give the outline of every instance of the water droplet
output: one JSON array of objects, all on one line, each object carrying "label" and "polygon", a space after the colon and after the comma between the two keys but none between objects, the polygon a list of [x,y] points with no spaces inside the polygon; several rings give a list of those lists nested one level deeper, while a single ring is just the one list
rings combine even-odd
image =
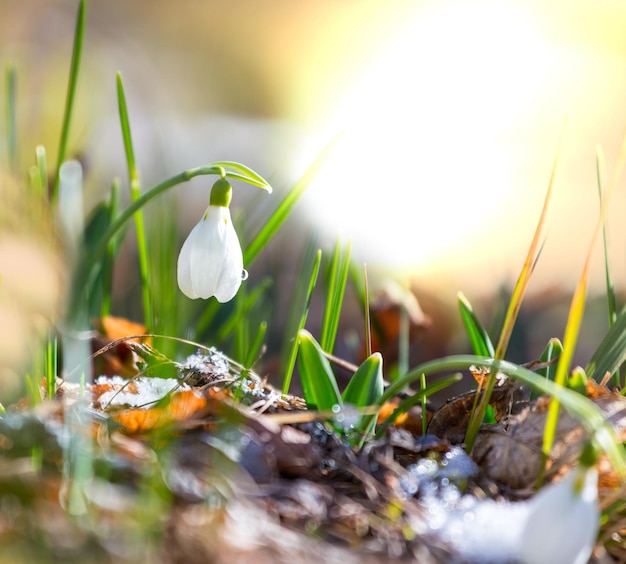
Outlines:
[{"label": "water droplet", "polygon": [[348,404],[344,404],[343,406],[335,404],[332,408],[332,410],[335,415],[333,419],[335,423],[343,432],[347,432],[353,429],[359,422],[361,416],[357,408]]},{"label": "water droplet", "polygon": [[247,280],[249,275],[247,270],[243,269],[242,272],[241,276],[242,280],[243,281]]}]

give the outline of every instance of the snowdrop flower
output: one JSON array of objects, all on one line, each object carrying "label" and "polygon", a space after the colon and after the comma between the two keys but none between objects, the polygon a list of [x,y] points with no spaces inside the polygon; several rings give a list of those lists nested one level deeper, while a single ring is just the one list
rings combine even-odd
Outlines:
[{"label": "snowdrop flower", "polygon": [[193,229],[184,243],[178,259],[177,275],[179,288],[187,296],[193,299],[200,298],[207,299],[214,295],[219,302],[227,302],[235,296],[244,277],[242,252],[238,237],[233,226],[229,209],[232,193],[232,189],[228,181],[222,178],[215,183],[211,191],[210,204],[199,222]]},{"label": "snowdrop flower", "polygon": [[79,247],[84,227],[83,196],[83,169],[81,163],[75,160],[64,161],[59,172],[59,197],[57,209],[70,252],[75,253]]},{"label": "snowdrop flower", "polygon": [[598,476],[595,467],[582,464],[569,472],[560,482],[546,486],[530,502],[530,509],[527,521],[521,537],[521,561],[526,564],[583,564],[587,562],[592,552],[598,531],[600,515],[597,497],[598,493],[597,488]]}]

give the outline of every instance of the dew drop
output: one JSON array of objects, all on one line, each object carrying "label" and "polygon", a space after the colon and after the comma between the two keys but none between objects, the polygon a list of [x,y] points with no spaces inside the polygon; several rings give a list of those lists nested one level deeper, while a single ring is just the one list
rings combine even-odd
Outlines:
[{"label": "dew drop", "polygon": [[241,276],[242,280],[243,281],[247,280],[249,275],[247,270],[243,269],[242,272]]}]

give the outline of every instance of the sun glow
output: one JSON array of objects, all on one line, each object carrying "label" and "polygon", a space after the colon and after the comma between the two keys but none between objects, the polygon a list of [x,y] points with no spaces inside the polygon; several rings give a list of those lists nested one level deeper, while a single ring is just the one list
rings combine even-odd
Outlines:
[{"label": "sun glow", "polygon": [[531,16],[520,8],[496,1],[464,4],[435,3],[430,10],[416,12],[413,24],[378,58],[356,84],[330,128],[344,131],[340,145],[317,180],[309,209],[331,234],[339,229],[352,235],[356,253],[365,260],[410,271],[432,268],[438,261],[449,261],[453,254],[463,264],[463,252],[490,239],[495,229],[511,220],[502,211],[516,205],[512,197],[512,160],[510,144],[516,144],[537,104],[556,55],[537,33]]}]

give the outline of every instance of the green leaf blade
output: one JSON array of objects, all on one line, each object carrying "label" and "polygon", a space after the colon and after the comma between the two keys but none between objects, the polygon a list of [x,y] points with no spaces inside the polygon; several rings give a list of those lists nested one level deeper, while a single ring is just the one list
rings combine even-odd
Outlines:
[{"label": "green leaf blade", "polygon": [[[144,322],[148,332],[153,331],[153,317],[152,313],[153,307],[151,286],[149,273],[150,269],[148,247],[143,212],[141,209],[135,213],[134,219],[138,253],[142,299],[144,314]],[[133,202],[139,199],[141,195],[139,175],[136,165],[126,99],[121,75],[118,71],[116,78],[118,108],[128,170],[131,198]]]},{"label": "green leaf blade", "polygon": [[585,371],[589,378],[593,378],[600,381],[606,373],[612,374],[618,371],[620,367],[626,360],[626,309],[624,307],[617,317],[614,324],[610,328],[594,353],[586,367]]},{"label": "green leaf blade", "polygon": [[332,258],[331,269],[328,285],[328,292],[326,298],[326,302],[320,337],[320,344],[323,350],[328,353],[333,352],[335,342],[339,324],[339,319],[341,314],[350,265],[351,241],[348,241],[344,252],[342,254],[339,240],[337,240]]},{"label": "green leaf blade", "polygon": [[[315,256],[311,271],[309,278],[309,282],[304,297],[304,301],[298,322],[296,334],[298,334],[305,326],[309,311],[311,300],[316,283],[319,271],[322,255],[322,251],[318,250]],[[284,394],[288,393],[296,361],[299,343],[297,336],[291,343],[287,360],[282,390]]]},{"label": "green leaf blade", "polygon": [[[344,404],[350,404],[358,408],[365,408],[369,406],[380,406],[379,401],[383,393],[384,386],[383,375],[383,361],[381,353],[374,353],[363,362],[352,377],[342,395]],[[375,429],[379,408],[373,413],[369,413],[360,417],[354,427],[354,431],[349,437],[350,442],[360,447],[364,444],[367,437],[372,435]]]},{"label": "green leaf blade", "polygon": [[378,403],[383,393],[383,360],[381,354],[377,352],[368,357],[359,367],[350,380],[342,395],[342,399],[344,403],[349,403],[357,407],[364,407],[374,405]]},{"label": "green leaf blade", "polygon": [[[556,360],[559,358],[563,351],[563,347],[560,340],[557,338],[551,338],[547,344],[539,358],[540,363],[551,363],[547,366],[536,370],[537,374],[549,380],[554,381],[556,376]],[[533,389],[531,392],[531,399],[534,399],[540,395],[540,393]]]},{"label": "green leaf blade", "polygon": [[116,83],[119,115],[120,119],[122,134],[129,174],[131,181],[131,189],[133,186],[133,182],[137,177],[137,172],[131,133],[128,111],[121,74],[119,71],[116,75]]},{"label": "green leaf blade", "polygon": [[51,200],[54,206],[57,203],[60,180],[60,172],[61,166],[66,158],[70,127],[74,108],[75,95],[77,86],[84,34],[85,24],[85,0],[80,0],[77,15],[75,29],[69,80],[60,142],[59,147],[56,171]]},{"label": "green leaf blade", "polygon": [[8,161],[11,168],[15,173],[17,170],[17,150],[16,101],[16,89],[17,75],[15,65],[9,64],[6,69],[6,77],[5,81],[6,87],[5,93],[6,101],[6,141],[8,156]]},{"label": "green leaf blade", "polygon": [[495,350],[490,338],[486,330],[476,315],[470,303],[460,291],[457,296],[458,300],[458,304],[462,320],[464,324],[473,350],[476,355],[493,358],[495,354]]},{"label": "green leaf blade", "polygon": [[343,405],[335,377],[328,361],[319,345],[308,331],[302,330],[298,333],[299,343],[299,355],[298,364],[304,397],[309,408],[321,411],[331,410],[336,405]]}]

